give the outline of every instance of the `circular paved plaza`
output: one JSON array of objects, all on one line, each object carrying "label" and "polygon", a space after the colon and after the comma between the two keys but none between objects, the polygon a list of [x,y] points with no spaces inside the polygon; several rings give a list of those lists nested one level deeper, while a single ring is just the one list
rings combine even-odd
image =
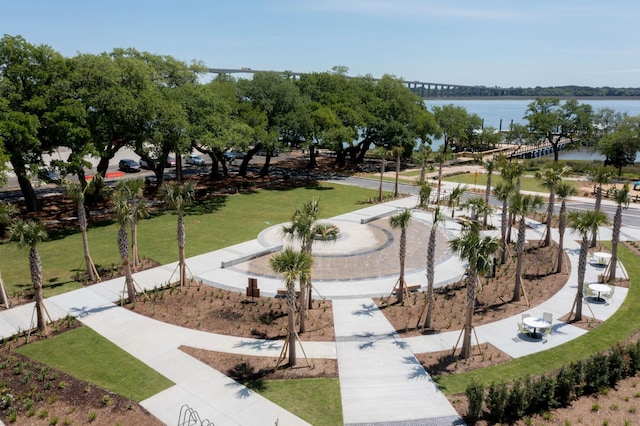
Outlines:
[{"label": "circular paved plaza", "polygon": [[[314,264],[313,269],[313,281],[343,281],[392,276],[399,274],[399,243],[401,230],[390,227],[388,218],[383,218],[364,224],[351,221],[337,220],[323,221],[337,226],[340,230],[340,234],[336,241],[315,241],[313,247]],[[428,240],[431,225],[413,217],[407,230],[407,244],[405,266],[405,274],[425,269]],[[272,271],[269,264],[270,255],[236,265],[233,269],[256,276],[277,277]],[[264,246],[289,245],[299,249],[299,244],[293,243],[283,235],[282,225],[275,225],[261,232],[258,239]],[[436,245],[436,264],[448,256],[447,238],[444,233],[438,231]]]}]

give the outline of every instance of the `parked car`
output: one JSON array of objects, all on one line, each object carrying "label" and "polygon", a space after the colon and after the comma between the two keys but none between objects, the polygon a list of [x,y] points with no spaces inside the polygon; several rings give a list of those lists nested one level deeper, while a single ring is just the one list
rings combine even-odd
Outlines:
[{"label": "parked car", "polygon": [[141,158],[139,161],[139,165],[141,169],[149,169],[149,167],[147,161]]},{"label": "parked car", "polygon": [[223,153],[223,157],[226,161],[231,162],[232,162],[237,159],[240,160],[244,159],[246,157],[246,153],[241,151],[227,151]]},{"label": "parked car", "polygon": [[[260,148],[262,149],[258,150],[257,155],[262,156],[266,156],[269,150],[266,148]],[[274,157],[278,157],[279,155],[279,150],[275,148],[271,149],[271,156]]]},{"label": "parked car", "polygon": [[129,159],[123,159],[119,161],[119,163],[118,167],[120,171],[127,172],[127,173],[138,172],[140,171],[140,165],[135,160]]},{"label": "parked car", "polygon": [[192,155],[188,156],[186,160],[185,159],[186,164],[196,165],[197,166],[201,166],[205,165],[205,161],[201,156],[197,155]]},{"label": "parked car", "polygon": [[55,170],[47,169],[40,169],[37,174],[40,181],[48,183],[54,183],[56,184],[61,183],[62,180],[59,174]]},{"label": "parked car", "polygon": [[170,156],[168,156],[166,166],[169,167],[175,167],[176,165],[176,161],[174,157]]}]

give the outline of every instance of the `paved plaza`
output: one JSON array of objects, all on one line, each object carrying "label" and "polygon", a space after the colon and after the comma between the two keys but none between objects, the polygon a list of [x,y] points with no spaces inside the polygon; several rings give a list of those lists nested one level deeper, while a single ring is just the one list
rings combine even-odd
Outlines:
[{"label": "paved plaza", "polygon": [[[304,351],[308,357],[337,359],[345,424],[414,425],[441,425],[464,424],[461,418],[415,358],[415,354],[449,350],[455,345],[459,331],[404,338],[398,335],[370,298],[389,295],[397,279],[391,268],[397,268],[397,253],[387,225],[388,217],[401,209],[414,207],[418,201],[414,196],[386,203],[372,206],[329,219],[339,225],[344,235],[335,243],[323,243],[318,250],[320,257],[349,260],[347,266],[319,272],[314,287],[321,296],[332,299],[336,342],[304,342]],[[283,342],[242,338],[198,331],[160,322],[137,314],[114,303],[122,297],[124,278],[118,278],[49,298],[44,302],[53,319],[72,315],[176,384],[140,404],[167,425],[177,424],[180,407],[187,404],[205,418],[217,425],[302,425],[306,422],[181,351],[181,345],[230,353],[278,357]],[[273,296],[283,284],[281,279],[268,272],[260,262],[284,243],[276,235],[279,225],[264,231],[253,240],[190,258],[186,261],[194,278],[208,285],[244,292],[248,277],[258,276],[262,295]],[[516,328],[519,316],[475,327],[479,343],[490,343],[513,358],[524,356],[560,345],[585,333],[583,329],[555,320],[551,337],[543,342],[519,338]],[[548,311],[557,319],[567,313],[567,300],[574,298],[577,279],[578,243],[568,237],[565,248],[572,266],[566,285],[553,297],[529,310],[534,316]],[[459,232],[461,225],[449,219],[441,228],[436,274],[438,287],[457,281],[464,275],[465,265],[448,251],[444,240]],[[33,303],[0,312],[0,337],[7,337],[30,327]],[[170,281],[176,267],[175,263],[136,273],[135,280],[142,288],[151,289]],[[407,282],[426,286],[424,267],[426,250],[409,250]],[[619,287],[609,304],[589,304],[595,318],[606,321],[624,301],[627,289]],[[430,226],[431,214],[415,210],[412,216],[422,230]],[[539,240],[545,228],[531,221],[526,235],[529,240]],[[585,282],[595,282],[603,267],[588,264]],[[640,240],[640,229],[624,227],[625,239]],[[371,272],[369,256],[385,264]],[[610,229],[606,228],[599,233],[602,240],[610,239]]]}]

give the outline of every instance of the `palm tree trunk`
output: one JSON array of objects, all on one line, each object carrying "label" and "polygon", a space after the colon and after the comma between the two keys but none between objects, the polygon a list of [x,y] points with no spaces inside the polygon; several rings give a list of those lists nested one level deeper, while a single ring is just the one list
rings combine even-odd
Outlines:
[{"label": "palm tree trunk", "polygon": [[516,274],[515,284],[513,297],[512,301],[516,302],[520,300],[522,284],[522,268],[524,252],[526,227],[525,224],[525,217],[522,215],[519,224],[519,228],[517,245]]},{"label": "palm tree trunk", "polygon": [[186,233],[182,211],[178,212],[177,234],[177,238],[179,253],[179,283],[182,288],[186,283],[186,264],[185,253]]},{"label": "palm tree trunk", "polygon": [[559,244],[557,255],[557,262],[556,273],[562,273],[564,264],[564,246],[563,248],[564,241],[564,237],[566,226],[566,203],[563,199],[559,215],[559,228],[558,226],[559,234]]},{"label": "palm tree trunk", "polygon": [[118,245],[121,258],[122,265],[123,271],[125,275],[125,283],[127,291],[129,303],[135,303],[136,299],[136,293],[132,275],[131,266],[129,260],[129,248],[127,234],[125,226],[121,226],[119,230],[118,237]]},{"label": "palm tree trunk", "polygon": [[550,189],[548,206],[546,224],[546,236],[544,244],[548,248],[551,244],[551,229],[553,213],[555,200],[555,190],[553,186],[551,186]]},{"label": "palm tree trunk", "polygon": [[131,227],[131,236],[132,242],[131,247],[132,269],[135,271],[137,271],[141,263],[138,249],[137,238],[137,220],[133,216],[130,223]]},{"label": "palm tree trunk", "polygon": [[587,259],[588,250],[589,246],[589,239],[587,235],[584,234],[580,249],[578,268],[578,278],[576,300],[576,310],[575,321],[582,321],[582,302],[584,295],[584,281]]},{"label": "palm tree trunk", "polygon": [[430,233],[428,246],[427,265],[427,281],[428,285],[427,292],[427,311],[424,325],[426,329],[431,327],[432,316],[434,301],[434,291],[433,287],[434,283],[434,275],[436,235],[436,229],[435,224],[433,224]]},{"label": "palm tree trunk", "polygon": [[287,302],[288,324],[288,348],[289,352],[288,356],[289,360],[289,365],[293,367],[296,363],[296,346],[295,323],[295,282],[287,282]]},{"label": "palm tree trunk", "polygon": [[383,154],[383,156],[381,160],[380,174],[379,193],[379,201],[382,202],[383,200],[383,178],[385,170],[386,165],[386,161]]},{"label": "palm tree trunk", "polygon": [[400,268],[399,284],[398,291],[398,302],[402,304],[404,300],[405,284],[405,279],[404,275],[405,271],[406,245],[406,228],[401,229],[400,244],[400,252],[399,256]]},{"label": "palm tree trunk", "polygon": [[506,198],[503,202],[501,217],[501,252],[500,263],[501,265],[506,263],[507,240],[506,235],[507,237],[508,219],[508,201]]},{"label": "palm tree trunk", "polygon": [[399,150],[396,155],[395,176],[394,194],[394,198],[397,198],[399,194],[399,173],[400,169],[401,157]]},{"label": "palm tree trunk", "polygon": [[612,255],[611,260],[609,265],[610,271],[608,281],[610,282],[614,282],[616,278],[616,269],[618,261],[618,254],[617,256],[618,248],[620,231],[622,222],[621,223],[622,205],[618,204],[614,218],[613,226],[612,243]]},{"label": "palm tree trunk", "polygon": [[37,320],[37,327],[41,335],[46,336],[50,333],[46,322],[43,294],[42,291],[42,263],[38,252],[35,247],[31,247],[29,254],[30,271],[34,290],[35,307]]},{"label": "palm tree trunk", "polygon": [[[594,210],[596,211],[600,211],[601,204],[602,198],[602,184],[600,184],[597,189],[596,192],[596,197]],[[592,232],[590,247],[595,247],[597,243],[597,229]]]},{"label": "palm tree trunk", "polygon": [[472,325],[477,289],[477,272],[471,268],[468,269],[467,286],[467,292],[466,307],[464,329],[463,342],[461,351],[461,355],[464,359],[468,359],[471,355],[471,337]]},{"label": "palm tree trunk", "polygon": [[440,204],[441,190],[443,173],[443,163],[442,158],[439,162],[438,175],[438,182],[436,198],[436,203],[434,204],[438,205]]},{"label": "palm tree trunk", "polygon": [[[489,206],[489,202],[491,189],[492,174],[490,171],[487,176],[487,184],[485,190],[485,202],[486,206]],[[486,229],[488,221],[488,211],[485,211],[483,219],[483,227]]]}]

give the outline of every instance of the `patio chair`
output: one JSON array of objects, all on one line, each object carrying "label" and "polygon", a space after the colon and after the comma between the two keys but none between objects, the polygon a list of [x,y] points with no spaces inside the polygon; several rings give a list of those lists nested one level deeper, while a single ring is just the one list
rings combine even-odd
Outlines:
[{"label": "patio chair", "polygon": [[551,324],[551,326],[545,329],[544,328],[543,335],[543,340],[546,341],[548,340],[548,336],[549,338],[552,334],[553,330],[553,326]]},{"label": "patio chair", "polygon": [[530,314],[526,313],[524,313],[521,315],[521,319],[524,320],[526,318],[530,317]]},{"label": "patio chair", "polygon": [[597,297],[597,293],[592,290],[591,289],[588,285],[585,285],[584,288],[584,293],[587,298],[593,298]]},{"label": "patio chair", "polygon": [[543,313],[543,319],[551,324],[552,324],[553,319],[553,315],[550,313],[547,312]]},{"label": "patio chair", "polygon": [[517,324],[519,333],[522,334],[527,335],[531,332],[530,331],[522,322],[518,322]]}]

